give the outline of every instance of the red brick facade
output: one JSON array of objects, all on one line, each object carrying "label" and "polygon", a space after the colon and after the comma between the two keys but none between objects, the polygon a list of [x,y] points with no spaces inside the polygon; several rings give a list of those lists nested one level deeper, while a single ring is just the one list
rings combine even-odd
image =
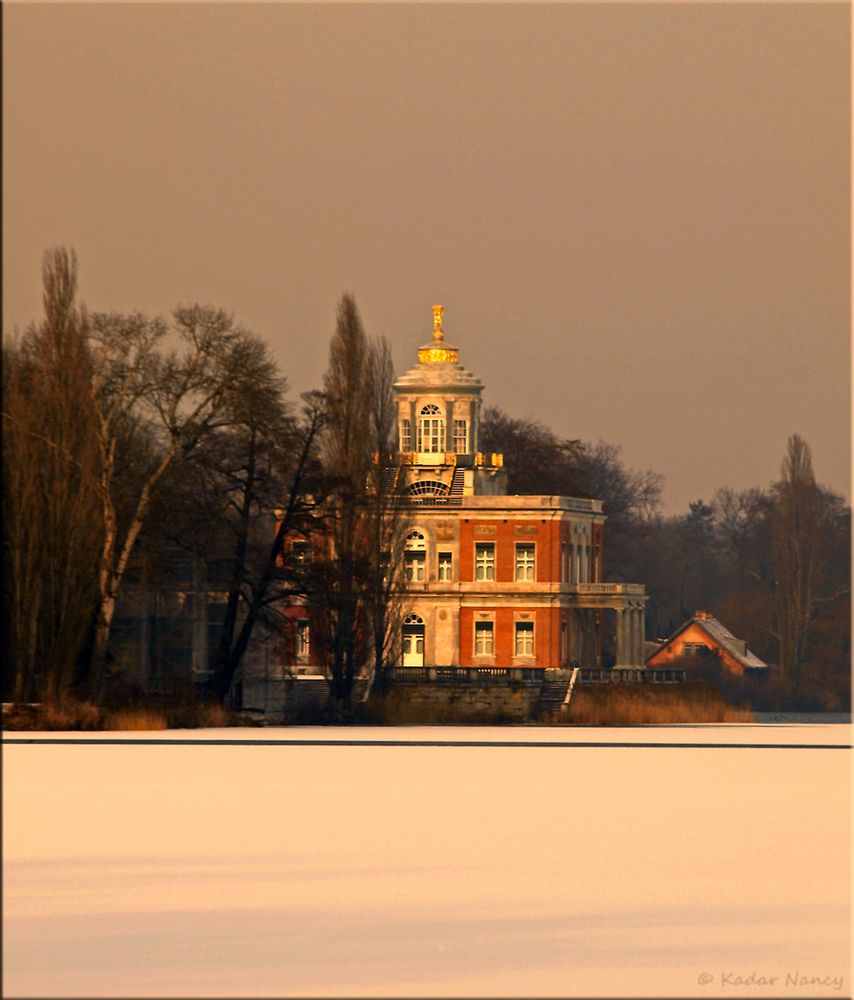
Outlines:
[{"label": "red brick facade", "polygon": [[[419,347],[417,364],[395,382],[399,450],[387,459],[393,480],[410,512],[408,576],[401,602],[403,667],[546,668],[599,665],[602,653],[603,608],[614,611],[617,645],[627,663],[638,665],[642,657],[643,587],[604,584],[604,517],[601,501],[583,498],[508,495],[503,455],[481,453],[479,442],[482,384],[459,364],[457,349],[444,340],[442,307],[435,306],[432,340]],[[285,631],[286,655],[295,655],[296,643]],[[291,609],[289,619],[302,619],[303,609]],[[310,650],[309,663],[316,664],[316,650]]]}]

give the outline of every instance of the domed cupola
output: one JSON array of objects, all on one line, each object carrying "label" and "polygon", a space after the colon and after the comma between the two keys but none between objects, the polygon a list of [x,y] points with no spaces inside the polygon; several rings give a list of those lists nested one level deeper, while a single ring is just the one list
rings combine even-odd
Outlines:
[{"label": "domed cupola", "polygon": [[483,385],[475,376],[459,365],[459,350],[444,339],[443,322],[444,308],[437,304],[433,308],[433,331],[431,341],[418,348],[418,364],[401,376],[395,384],[396,391],[402,391],[417,387],[428,387],[453,391],[461,388],[479,393],[483,390]]},{"label": "domed cupola", "polygon": [[[458,349],[445,340],[443,326],[443,307],[437,304],[433,309],[432,340],[418,349],[418,363],[395,381],[398,424],[398,449],[406,465],[436,469],[443,465],[451,476],[453,468],[473,467],[495,470],[502,465],[501,456],[484,456],[479,453],[479,425],[483,385],[475,376],[460,365]],[[481,492],[471,477],[466,475],[467,492]],[[487,491],[499,488],[504,480],[503,472]]]}]

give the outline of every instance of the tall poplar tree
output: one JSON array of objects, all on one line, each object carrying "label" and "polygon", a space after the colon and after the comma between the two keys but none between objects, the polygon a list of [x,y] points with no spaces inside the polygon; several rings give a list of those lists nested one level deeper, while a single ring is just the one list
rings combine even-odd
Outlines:
[{"label": "tall poplar tree", "polygon": [[58,704],[70,696],[78,682],[78,670],[98,598],[96,566],[103,538],[98,483],[100,465],[90,387],[92,364],[88,346],[89,320],[77,303],[77,260],[74,253],[60,248],[45,252],[42,269],[44,320],[28,329],[19,343],[4,349],[3,422],[4,473],[3,478],[3,636],[6,695],[16,701],[39,699]]},{"label": "tall poplar tree", "polygon": [[323,535],[325,550],[314,562],[312,599],[319,610],[317,641],[329,676],[333,714],[337,718],[349,712],[355,679],[364,674],[370,683],[379,677],[394,654],[398,630],[397,596],[402,562],[401,509],[393,500],[394,490],[383,471],[393,432],[392,368],[389,348],[383,340],[371,342],[365,334],[353,296],[344,294],[340,301],[324,384],[326,406],[323,453],[327,485]]},{"label": "tall poplar tree", "polygon": [[774,488],[772,523],[776,636],[779,646],[780,667],[792,685],[796,685],[807,656],[812,625],[820,606],[832,601],[849,590],[847,586],[835,586],[828,580],[828,566],[837,554],[831,540],[833,514],[839,500],[820,488],[815,479],[809,445],[797,434],[789,438],[785,457],[781,466],[781,478]]}]

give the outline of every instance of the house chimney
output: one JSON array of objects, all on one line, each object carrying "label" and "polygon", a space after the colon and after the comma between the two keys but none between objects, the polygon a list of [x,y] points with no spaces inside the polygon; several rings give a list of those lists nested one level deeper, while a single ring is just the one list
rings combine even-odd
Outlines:
[{"label": "house chimney", "polygon": [[711,620],[714,616],[709,612],[701,610],[694,611],[694,618],[700,620]]}]

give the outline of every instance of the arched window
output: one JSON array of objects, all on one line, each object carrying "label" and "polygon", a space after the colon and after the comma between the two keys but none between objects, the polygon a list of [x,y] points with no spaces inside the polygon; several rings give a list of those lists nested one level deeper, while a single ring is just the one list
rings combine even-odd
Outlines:
[{"label": "arched window", "polygon": [[423,583],[426,579],[426,539],[424,534],[416,528],[407,533],[405,540],[404,564],[406,581],[412,583]]},{"label": "arched window", "polygon": [[422,531],[414,529],[407,533],[405,540],[405,546],[407,550],[426,550],[426,538]]},{"label": "arched window", "polygon": [[426,500],[431,499],[446,498],[449,494],[449,489],[448,485],[439,481],[429,480],[423,480],[412,483],[407,489],[407,495],[417,501],[422,499]]},{"label": "arched window", "polygon": [[423,620],[419,615],[412,613],[404,618],[402,629],[402,666],[419,667],[424,666],[424,645],[425,629]]},{"label": "arched window", "polygon": [[428,404],[421,408],[418,425],[418,444],[417,451],[430,453],[445,452],[445,425],[440,408],[434,404]]}]

